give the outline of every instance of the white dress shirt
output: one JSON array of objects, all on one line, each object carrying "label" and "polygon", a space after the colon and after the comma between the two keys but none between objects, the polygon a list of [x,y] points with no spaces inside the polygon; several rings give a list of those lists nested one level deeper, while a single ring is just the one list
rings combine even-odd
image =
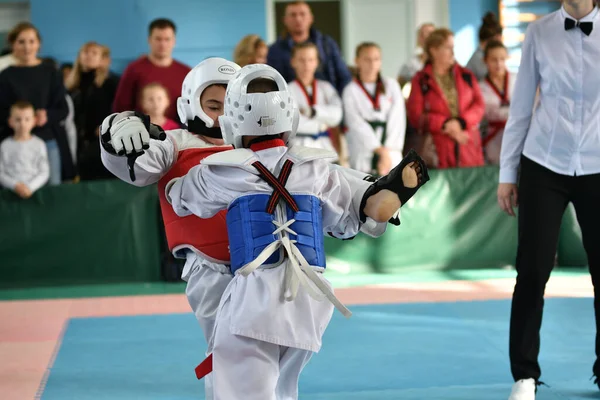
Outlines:
[{"label": "white dress shirt", "polygon": [[[600,75],[598,71],[600,64],[600,19],[597,7],[579,22],[591,21],[595,25],[589,37],[577,27],[568,31],[564,28],[565,18],[574,19],[562,8],[528,25],[522,49],[522,56],[510,109],[509,117],[503,137],[500,167],[500,183],[516,183],[521,154],[558,174],[576,176],[600,173]],[[540,90],[539,103],[534,107],[538,84]]]}]

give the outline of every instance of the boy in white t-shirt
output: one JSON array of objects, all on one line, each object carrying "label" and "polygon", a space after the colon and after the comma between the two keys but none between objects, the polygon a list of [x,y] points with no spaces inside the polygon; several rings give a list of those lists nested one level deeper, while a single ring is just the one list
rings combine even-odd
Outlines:
[{"label": "boy in white t-shirt", "polygon": [[35,115],[33,106],[27,102],[21,101],[12,105],[8,122],[14,132],[13,136],[5,139],[0,145],[0,185],[13,191],[23,199],[28,198],[49,180],[49,165],[46,146],[43,140],[30,134],[35,124]]}]

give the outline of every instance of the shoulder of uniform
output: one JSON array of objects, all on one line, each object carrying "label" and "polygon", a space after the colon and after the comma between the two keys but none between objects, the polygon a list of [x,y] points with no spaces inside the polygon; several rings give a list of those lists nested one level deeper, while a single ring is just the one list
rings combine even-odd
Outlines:
[{"label": "shoulder of uniform", "polygon": [[253,151],[243,148],[219,152],[204,158],[200,164],[213,166],[236,167],[243,169],[252,173],[257,173],[256,169],[252,165],[253,162],[258,161],[258,159]]},{"label": "shoulder of uniform", "polygon": [[331,151],[323,149],[300,146],[295,145],[290,147],[286,155],[294,164],[299,164],[315,160],[320,159],[331,161],[337,160],[337,154]]},{"label": "shoulder of uniform", "polygon": [[334,93],[338,94],[336,89],[330,82],[323,80],[317,80],[318,84],[321,88],[327,92]]}]

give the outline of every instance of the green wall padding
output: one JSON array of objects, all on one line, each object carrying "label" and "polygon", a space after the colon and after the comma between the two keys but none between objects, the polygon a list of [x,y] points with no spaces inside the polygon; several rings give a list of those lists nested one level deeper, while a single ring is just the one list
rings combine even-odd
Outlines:
[{"label": "green wall padding", "polygon": [[354,239],[354,244],[347,249],[345,244],[328,242],[330,253],[343,261],[362,260],[366,267],[369,263],[377,272],[390,273],[409,268],[431,268],[435,269],[500,267],[512,263],[516,249],[516,220],[501,213],[497,205],[496,196],[497,168],[487,168],[431,171],[431,180],[401,210],[401,225],[397,227],[390,225],[385,235],[377,239],[362,237]]},{"label": "green wall padding", "polygon": [[[401,223],[399,227],[389,225],[387,232],[381,238],[375,239],[361,235],[350,241],[343,242],[330,238],[326,239],[327,254],[332,262],[332,270],[347,273],[363,273],[370,272],[395,273],[410,269],[442,269],[497,268],[514,265],[517,245],[517,218],[510,217],[501,211],[497,203],[498,168],[494,167],[473,168],[431,171],[431,180],[401,210]],[[559,241],[558,258],[560,266],[587,266],[587,259],[581,243],[581,233],[571,204],[565,213]]]},{"label": "green wall padding", "polygon": [[[155,186],[139,188],[114,180],[44,188],[24,202],[9,191],[0,191],[0,288],[51,284],[156,281],[160,279],[158,213],[158,200]],[[413,269],[498,268],[513,264],[516,252],[517,220],[501,213],[496,200],[498,170],[494,167],[431,171],[431,180],[401,211],[401,227],[390,226],[383,237],[374,239],[361,234],[353,240],[343,241],[326,238],[329,273],[359,274],[368,273],[396,273]],[[581,233],[573,210],[570,206],[564,216],[559,245],[559,263],[563,266],[584,266],[588,263],[581,242]]]},{"label": "green wall padding", "polygon": [[130,281],[154,281],[160,279],[158,221],[158,199],[155,187],[138,188],[116,180],[63,185],[58,187],[45,187],[25,202],[9,191],[0,190],[0,285],[4,287],[27,286],[35,284],[49,284]]}]

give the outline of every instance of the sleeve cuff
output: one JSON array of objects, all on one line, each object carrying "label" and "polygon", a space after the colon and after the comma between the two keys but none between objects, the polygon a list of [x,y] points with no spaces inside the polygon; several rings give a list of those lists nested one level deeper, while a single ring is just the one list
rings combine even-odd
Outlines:
[{"label": "sleeve cuff", "polygon": [[368,217],[361,227],[361,232],[373,238],[377,238],[383,235],[387,231],[388,222],[379,223]]},{"label": "sleeve cuff", "polygon": [[502,169],[501,167],[499,175],[499,183],[511,183],[516,184],[517,182],[517,169]]},{"label": "sleeve cuff", "polygon": [[170,190],[172,187],[180,178],[174,178],[167,183],[165,187],[165,196],[168,203],[172,205],[172,201],[169,195]]}]

